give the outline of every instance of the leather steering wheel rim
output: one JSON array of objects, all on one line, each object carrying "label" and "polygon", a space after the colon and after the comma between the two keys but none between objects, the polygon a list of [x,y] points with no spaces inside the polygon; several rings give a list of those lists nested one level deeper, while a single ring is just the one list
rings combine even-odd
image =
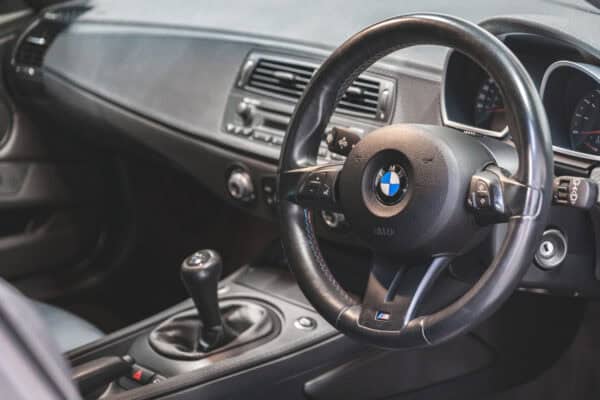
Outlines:
[{"label": "leather steering wheel rim", "polygon": [[[342,332],[365,342],[388,348],[413,348],[437,344],[468,331],[495,312],[514,291],[531,262],[535,249],[545,227],[551,203],[551,184],[553,165],[551,142],[546,114],[535,86],[524,67],[506,46],[490,33],[465,20],[439,14],[412,14],[389,19],[371,26],[354,35],[332,53],[317,72],[297,106],[289,126],[282,149],[279,168],[279,192],[283,244],[292,270],[302,291],[318,312],[330,323]],[[291,200],[287,194],[290,190],[282,177],[287,173],[316,164],[317,153],[322,136],[337,103],[355,78],[376,61],[389,53],[415,45],[437,45],[456,49],[477,62],[495,80],[503,94],[508,113],[508,123],[517,150],[519,165],[517,171],[510,177],[524,187],[520,214],[509,218],[506,238],[492,263],[474,286],[455,302],[429,315],[420,316],[409,321],[399,330],[375,329],[360,323],[361,302],[344,290],[332,274],[319,249],[311,219],[311,211]]]}]

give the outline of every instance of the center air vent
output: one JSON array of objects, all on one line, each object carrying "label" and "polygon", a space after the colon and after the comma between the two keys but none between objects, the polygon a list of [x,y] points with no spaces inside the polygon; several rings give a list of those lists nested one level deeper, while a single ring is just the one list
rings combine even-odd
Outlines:
[{"label": "center air vent", "polygon": [[[302,95],[319,65],[292,58],[253,53],[248,58],[242,68],[238,82],[238,87],[251,91],[296,102]],[[361,74],[347,90],[337,106],[336,112],[346,114],[357,117],[382,121],[388,121],[391,115],[395,86],[393,81],[376,77],[369,74]]]},{"label": "center air vent", "polygon": [[252,72],[247,83],[247,87],[296,100],[300,98],[315,71],[315,67],[296,63],[260,58]]},{"label": "center air vent", "polygon": [[346,92],[338,104],[338,111],[343,110],[357,115],[375,119],[377,116],[381,86],[379,81],[367,78],[359,77],[353,83],[346,91]]}]

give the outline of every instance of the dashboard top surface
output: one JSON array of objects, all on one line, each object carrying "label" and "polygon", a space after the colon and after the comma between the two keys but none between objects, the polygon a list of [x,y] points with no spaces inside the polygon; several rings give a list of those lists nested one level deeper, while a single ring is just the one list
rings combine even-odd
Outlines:
[{"label": "dashboard top surface", "polygon": [[[336,47],[355,32],[373,23],[392,16],[419,11],[445,13],[478,22],[495,34],[527,32],[568,41],[571,47],[581,49],[595,60],[600,60],[600,38],[595,32],[600,11],[583,0],[556,1],[552,0],[516,1],[485,3],[474,1],[447,4],[437,0],[426,0],[420,3],[380,1],[367,7],[355,0],[343,2],[335,1],[319,4],[300,5],[289,1],[275,2],[271,0],[240,2],[228,5],[205,3],[201,6],[188,0],[166,1],[153,1],[151,7],[145,7],[137,0],[122,2],[111,0],[95,0],[91,9],[79,17],[50,47],[44,59],[44,67],[84,89],[137,113],[187,133],[273,160],[279,157],[278,148],[230,135],[222,136],[228,121],[223,122],[223,111],[227,108],[234,81],[247,54],[256,49],[309,58],[319,63]],[[440,117],[439,84],[442,79],[448,49],[434,46],[417,46],[393,53],[374,65],[375,71],[397,81],[397,99],[392,122],[438,123]]]},{"label": "dashboard top surface", "polygon": [[[94,9],[82,16],[81,21],[153,25],[219,31],[274,38],[286,41],[306,44],[318,48],[333,49],[354,33],[369,25],[393,16],[417,12],[430,12],[454,15],[477,23],[496,16],[508,16],[557,29],[600,49],[600,38],[597,34],[597,20],[600,16],[600,11],[583,0],[530,0],[526,1],[510,0],[494,2],[478,1],[449,2],[442,0],[403,1],[383,0],[369,3],[367,8],[362,0],[341,0],[322,2],[300,2],[288,0],[261,0],[228,2],[226,7],[222,2],[212,1],[205,2],[201,5],[195,0],[164,0],[152,1],[152,6],[148,8],[148,0],[132,0],[125,2],[117,0],[95,0]],[[430,66],[441,71],[446,51],[440,48],[421,46],[394,54],[389,58],[401,62],[409,62]]]}]

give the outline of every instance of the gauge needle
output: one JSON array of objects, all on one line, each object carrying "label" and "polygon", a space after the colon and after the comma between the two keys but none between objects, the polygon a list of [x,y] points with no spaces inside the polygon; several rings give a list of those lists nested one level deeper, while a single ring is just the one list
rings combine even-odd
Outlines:
[{"label": "gauge needle", "polygon": [[600,130],[592,130],[590,131],[582,131],[578,134],[588,135],[591,135],[600,134]]},{"label": "gauge needle", "polygon": [[504,112],[505,110],[505,108],[491,108],[493,109],[489,109],[488,111],[494,113]]}]

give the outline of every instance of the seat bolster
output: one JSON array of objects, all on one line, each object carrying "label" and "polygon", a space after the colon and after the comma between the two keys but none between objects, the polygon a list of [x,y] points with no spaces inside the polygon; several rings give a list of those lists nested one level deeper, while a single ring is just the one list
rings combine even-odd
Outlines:
[{"label": "seat bolster", "polygon": [[37,302],[33,302],[38,312],[45,322],[48,327],[50,336],[52,336],[58,345],[60,350],[64,353],[78,347],[96,340],[104,336],[104,333],[93,325],[74,314],[57,307],[45,303]]},{"label": "seat bolster", "polygon": [[2,362],[0,362],[0,398],[18,400],[32,399],[47,400],[80,400],[79,393],[72,381],[67,363],[56,347],[55,341],[48,334],[46,326],[30,300],[25,297],[2,279],[0,279],[0,350],[2,354]]}]

